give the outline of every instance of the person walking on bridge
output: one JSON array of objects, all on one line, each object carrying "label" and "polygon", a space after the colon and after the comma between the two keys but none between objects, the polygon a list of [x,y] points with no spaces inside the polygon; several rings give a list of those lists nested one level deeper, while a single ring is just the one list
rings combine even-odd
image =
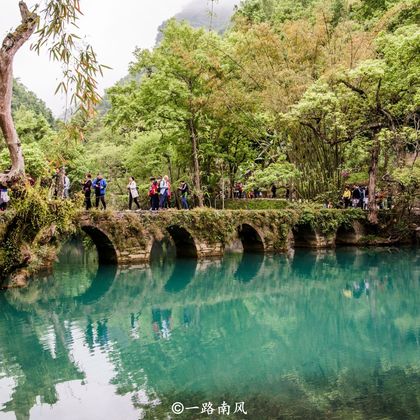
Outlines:
[{"label": "person walking on bridge", "polygon": [[98,174],[96,178],[94,180],[92,184],[92,185],[94,189],[96,198],[95,203],[95,207],[99,209],[99,204],[101,201],[104,210],[106,210],[106,204],[105,199],[107,184],[106,180],[103,178],[102,174]]},{"label": "person walking on bridge", "polygon": [[90,173],[89,172],[86,176],[85,182],[83,184],[83,191],[85,198],[85,204],[86,210],[88,210],[92,208],[91,195],[92,181],[92,177]]},{"label": "person walking on bridge", "polygon": [[277,198],[277,188],[275,184],[273,184],[271,188],[272,196],[273,199]]},{"label": "person walking on bridge", "polygon": [[359,186],[355,185],[353,190],[352,193],[352,204],[354,208],[361,207],[362,207],[362,194],[361,190]]},{"label": "person walking on bridge", "polygon": [[350,206],[351,202],[352,193],[349,187],[347,186],[346,186],[342,197],[344,205],[344,209],[345,207],[346,209]]},{"label": "person walking on bridge", "polygon": [[140,210],[140,205],[138,201],[139,194],[137,188],[136,181],[135,183],[134,177],[131,176],[129,179],[129,183],[127,186],[127,188],[129,192],[129,210],[133,209],[132,208],[133,200],[136,205],[138,210],[139,208]]},{"label": "person walking on bridge", "polygon": [[168,180],[169,180],[168,176],[164,176],[164,179],[160,178],[159,187],[160,199],[159,204],[159,208],[163,210],[166,206],[168,194]]},{"label": "person walking on bridge", "polygon": [[166,179],[167,185],[167,197],[165,205],[165,208],[171,208],[171,197],[172,199],[171,190],[171,184],[168,177],[167,176],[167,181]]},{"label": "person walking on bridge", "polygon": [[188,185],[185,181],[181,181],[181,184],[179,188],[177,189],[179,190],[181,195],[181,199],[182,209],[188,210],[189,208],[187,197],[188,197],[189,189]]},{"label": "person walking on bridge", "polygon": [[150,198],[151,211],[154,211],[159,209],[159,191],[158,193],[159,188],[158,181],[153,177],[151,178],[150,179],[151,183],[148,194]]}]

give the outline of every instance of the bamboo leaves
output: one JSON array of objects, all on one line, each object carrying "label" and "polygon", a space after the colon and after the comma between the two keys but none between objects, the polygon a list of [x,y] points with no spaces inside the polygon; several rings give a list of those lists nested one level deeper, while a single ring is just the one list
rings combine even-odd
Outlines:
[{"label": "bamboo leaves", "polygon": [[61,0],[45,2],[43,8],[39,10],[38,28],[36,32],[37,37],[30,48],[39,54],[42,49],[48,49],[50,60],[63,63],[63,79],[58,85],[55,92],[70,96],[70,103],[85,113],[91,115],[101,98],[98,92],[97,77],[103,75],[103,71],[110,68],[100,63],[91,45],[89,44],[73,31],[78,28],[77,22],[82,14],[79,0]]}]

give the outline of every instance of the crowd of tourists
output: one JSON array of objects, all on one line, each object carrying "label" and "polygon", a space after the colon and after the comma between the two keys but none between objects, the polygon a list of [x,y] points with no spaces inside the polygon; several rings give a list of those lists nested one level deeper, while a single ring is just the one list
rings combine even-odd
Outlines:
[{"label": "crowd of tourists", "polygon": [[[154,211],[166,209],[171,207],[172,192],[169,178],[166,174],[164,177],[159,176],[158,178],[152,177],[150,179],[150,185],[148,194],[150,199],[150,210]],[[188,210],[189,208],[188,199],[189,189],[188,185],[185,181],[181,181],[181,183],[178,188],[181,198],[181,205],[182,209]]]},{"label": "crowd of tourists", "polygon": [[[368,210],[369,200],[369,194],[368,187],[364,186],[355,185],[352,187],[346,186],[343,193],[341,203],[343,208],[360,208],[364,210]],[[383,191],[379,191],[375,196],[375,200],[377,205],[379,209],[391,209],[393,204],[392,201],[392,196],[387,194]]]},{"label": "crowd of tourists", "polygon": [[98,175],[92,181],[92,174],[88,173],[85,180],[83,184],[83,191],[85,199],[85,204],[86,210],[92,209],[92,190],[94,191],[95,201],[95,207],[98,208],[102,203],[102,207],[105,211],[107,207],[105,197],[106,195],[107,183],[105,179],[102,174],[98,173]]},{"label": "crowd of tourists", "polygon": [[[166,210],[173,205],[173,193],[170,178],[166,176],[151,177],[148,192],[149,209],[153,211]],[[85,207],[87,211],[94,206],[106,210],[107,206],[106,200],[107,182],[101,172],[94,178],[88,173],[82,183],[82,187],[85,200]],[[339,204],[340,208],[360,208],[367,211],[369,203],[369,192],[366,186],[353,185],[345,187]],[[66,173],[57,169],[52,179],[51,186],[53,198],[69,198],[71,183]],[[137,210],[142,209],[139,201],[140,195],[137,184],[134,177],[130,176],[127,183],[128,201],[128,209],[132,210],[134,204]],[[237,182],[234,187],[234,198],[259,198],[263,196],[260,190],[256,188],[246,193],[242,182]],[[190,192],[188,184],[182,180],[177,189],[181,208],[185,210],[189,209],[188,197]],[[379,209],[392,209],[392,195],[379,191],[375,196],[375,200]],[[6,211],[10,199],[7,183],[0,183],[0,211]],[[271,198],[277,198],[277,186],[271,185]],[[294,198],[288,187],[286,189],[286,199]],[[335,207],[332,202],[326,202],[324,206],[331,208]],[[28,178],[31,185],[35,183],[32,178]],[[93,192],[94,202],[92,198]]]},{"label": "crowd of tourists", "polygon": [[367,187],[361,187],[357,185],[354,185],[353,188],[346,186],[342,196],[342,201],[344,208],[350,208],[348,207],[367,209],[368,205],[368,191]]},{"label": "crowd of tourists", "polygon": [[[170,180],[168,176],[150,177],[150,184],[148,192],[149,202],[151,211],[155,211],[167,209],[171,207],[172,192]],[[102,174],[98,174],[96,178],[92,180],[91,174],[87,174],[83,186],[83,191],[85,198],[85,206],[86,210],[92,209],[92,191],[94,192],[95,200],[95,208],[101,207],[105,210],[107,206],[105,197],[106,197],[107,182],[104,178]],[[128,209],[131,211],[134,203],[139,211],[141,207],[139,200],[140,195],[137,184],[133,176],[129,176],[127,187],[128,195]],[[189,190],[188,184],[182,180],[178,189],[181,199],[181,205],[182,209],[189,210],[188,200]]]}]

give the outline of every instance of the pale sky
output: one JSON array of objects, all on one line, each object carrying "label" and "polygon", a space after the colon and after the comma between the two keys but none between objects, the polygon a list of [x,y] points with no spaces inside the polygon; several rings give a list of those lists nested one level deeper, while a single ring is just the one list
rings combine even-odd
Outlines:
[{"label": "pale sky", "polygon": [[[81,0],[81,7],[84,14],[80,21],[80,32],[93,47],[97,54],[100,63],[111,66],[113,70],[107,70],[99,83],[101,90],[111,86],[128,73],[128,66],[133,57],[132,53],[136,46],[143,48],[150,48],[154,47],[157,29],[162,22],[177,13],[192,0]],[[65,109],[65,99],[54,93],[61,74],[59,64],[54,64],[50,62],[47,55],[39,56],[34,52],[29,51],[29,42],[15,55],[14,76],[19,78],[25,85],[47,103],[56,116],[62,115]],[[8,31],[20,23],[18,0],[0,0],[0,43]],[[42,4],[43,0],[27,0],[28,7],[38,3]]]}]

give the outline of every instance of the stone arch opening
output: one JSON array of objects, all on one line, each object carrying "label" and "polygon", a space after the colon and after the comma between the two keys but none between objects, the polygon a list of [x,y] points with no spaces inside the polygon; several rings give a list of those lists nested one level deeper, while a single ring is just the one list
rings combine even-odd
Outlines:
[{"label": "stone arch opening", "polygon": [[190,233],[184,228],[180,226],[176,225],[172,225],[167,228],[168,232],[172,238],[175,244],[176,250],[176,258],[197,258],[197,248],[194,240]]},{"label": "stone arch opening", "polygon": [[150,251],[150,262],[161,262],[167,259],[174,259],[176,256],[176,245],[171,236],[165,236],[162,240],[154,239]]},{"label": "stone arch opening", "polygon": [[351,225],[342,224],[339,228],[336,233],[336,244],[339,245],[349,245],[357,243],[358,239],[358,236],[355,228]]},{"label": "stone arch opening", "polygon": [[81,229],[91,238],[97,249],[98,255],[98,261],[100,265],[106,265],[117,264],[118,260],[117,252],[112,242],[109,238],[104,232],[97,228],[93,226],[85,226]]},{"label": "stone arch opening", "polygon": [[317,238],[316,233],[312,226],[308,223],[304,224],[298,225],[292,229],[293,237],[293,246],[297,248],[307,248],[316,246],[317,242]]},{"label": "stone arch opening", "polygon": [[248,224],[242,224],[238,229],[238,235],[242,243],[244,252],[247,253],[260,253],[264,252],[264,243],[260,235],[255,228]]}]

